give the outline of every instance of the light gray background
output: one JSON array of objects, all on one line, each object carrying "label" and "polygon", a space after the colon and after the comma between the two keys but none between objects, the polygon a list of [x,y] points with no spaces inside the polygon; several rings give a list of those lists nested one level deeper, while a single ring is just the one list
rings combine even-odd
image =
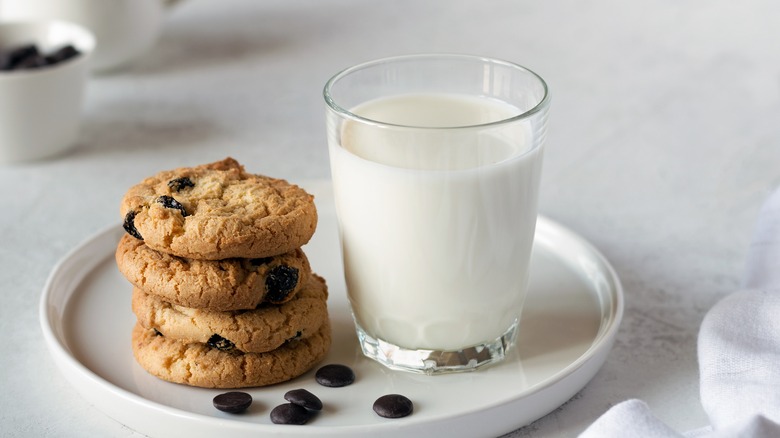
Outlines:
[{"label": "light gray background", "polygon": [[189,0],[170,14],[160,43],[141,62],[118,74],[96,77],[90,81],[82,132],[76,150],[55,159],[19,166],[0,166],[0,340],[0,433],[4,436],[139,437],[83,400],[54,367],[40,333],[37,310],[42,287],[53,266],[66,252],[102,227],[119,222],[118,203],[127,187],[158,170],[213,161],[231,154],[253,171],[296,180],[328,178],[321,88],[329,76],[346,66],[378,57],[417,52],[457,52],[493,56],[525,64],[547,79],[554,95],[542,186],[541,212],[592,241],[615,266],[626,290],[626,314],[613,351],[593,381],[564,406],[510,437],[576,436],[610,406],[628,398],[642,398],[662,420],[681,432],[708,424],[698,401],[696,338],[701,318],[717,300],[738,288],[751,231],[760,203],[780,181],[780,3],[770,0],[508,1],[410,1]]}]

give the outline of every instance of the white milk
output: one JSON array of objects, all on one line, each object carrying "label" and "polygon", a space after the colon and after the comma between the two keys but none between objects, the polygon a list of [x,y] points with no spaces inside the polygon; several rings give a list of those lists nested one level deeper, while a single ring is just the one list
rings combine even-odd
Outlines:
[{"label": "white milk", "polygon": [[[451,350],[495,340],[518,322],[528,279],[528,266],[537,213],[537,197],[542,158],[541,147],[533,145],[530,125],[500,123],[494,127],[445,129],[383,128],[347,120],[340,128],[340,144],[329,144],[348,293],[356,321],[369,335],[405,348]],[[448,94],[415,94],[371,101],[350,110],[362,117],[391,124],[436,127],[467,126],[497,121],[519,114],[518,109],[496,100]],[[331,118],[329,129],[339,129]]]}]

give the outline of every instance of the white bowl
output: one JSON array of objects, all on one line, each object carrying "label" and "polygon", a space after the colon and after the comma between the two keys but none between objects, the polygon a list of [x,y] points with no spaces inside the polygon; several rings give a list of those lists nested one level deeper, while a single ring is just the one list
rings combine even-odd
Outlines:
[{"label": "white bowl", "polygon": [[78,133],[91,56],[95,46],[95,39],[90,31],[78,25],[61,21],[32,21],[28,22],[0,22],[0,50],[6,50],[27,44],[36,44],[41,52],[47,53],[68,44],[72,45],[82,53],[78,56],[54,65],[28,70],[0,71],[0,164],[14,163],[48,157],[64,151],[74,144]]},{"label": "white bowl", "polygon": [[93,54],[91,66],[94,71],[99,73],[110,72],[120,69],[140,57],[154,46],[163,28],[166,10],[179,0],[0,0],[0,16],[8,20],[34,20],[53,19],[64,20],[84,26],[92,32],[97,42],[97,46]]}]

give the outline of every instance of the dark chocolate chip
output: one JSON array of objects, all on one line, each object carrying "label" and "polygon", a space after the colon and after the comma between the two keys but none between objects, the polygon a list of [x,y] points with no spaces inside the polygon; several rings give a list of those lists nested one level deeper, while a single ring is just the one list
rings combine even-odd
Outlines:
[{"label": "dark chocolate chip", "polygon": [[222,351],[231,351],[235,349],[235,344],[232,342],[224,338],[217,334],[213,334],[208,340],[207,343],[210,347],[215,348]]},{"label": "dark chocolate chip", "polygon": [[154,330],[156,336],[164,336],[158,329],[154,328],[153,330]]},{"label": "dark chocolate chip", "polygon": [[137,239],[142,240],[144,239],[135,227],[134,220],[137,214],[137,211],[129,211],[125,216],[123,224],[123,227],[126,232]]},{"label": "dark chocolate chip", "polygon": [[22,60],[15,64],[14,69],[16,70],[33,69],[37,69],[48,65],[46,58],[41,53],[36,53],[26,57]]},{"label": "dark chocolate chip", "polygon": [[176,178],[168,182],[168,187],[175,192],[179,192],[184,189],[190,187],[194,187],[195,185],[189,177],[179,177],[181,178]]},{"label": "dark chocolate chip", "polygon": [[300,339],[302,335],[302,333],[301,331],[297,331],[295,335],[295,336],[292,337],[286,340],[285,342],[288,342]]},{"label": "dark chocolate chip", "polygon": [[315,375],[315,380],[321,385],[329,387],[343,387],[352,384],[355,379],[355,375],[352,369],[344,365],[338,364],[329,364],[318,369]]},{"label": "dark chocolate chip", "polygon": [[29,57],[34,57],[40,55],[37,46],[33,44],[29,44],[14,48],[8,51],[6,51],[0,60],[0,70],[14,70],[22,62]]},{"label": "dark chocolate chip", "polygon": [[276,407],[271,411],[270,416],[272,422],[276,424],[282,424],[301,425],[305,424],[308,420],[314,416],[314,413],[301,406],[291,403],[283,404]]},{"label": "dark chocolate chip", "polygon": [[266,278],[266,300],[273,303],[283,301],[294,289],[298,282],[299,274],[297,268],[292,267],[285,265],[279,265],[270,270]]},{"label": "dark chocolate chip", "polygon": [[264,258],[258,258],[250,259],[250,263],[253,267],[257,267],[270,262],[273,258],[271,257],[266,257]]},{"label": "dark chocolate chip", "polygon": [[318,411],[322,409],[323,405],[320,399],[315,395],[304,389],[294,389],[296,390],[291,390],[284,394],[284,398],[291,403],[298,405],[310,410]]},{"label": "dark chocolate chip", "polygon": [[413,404],[411,400],[404,396],[399,394],[389,394],[378,398],[373,405],[373,409],[379,416],[387,418],[401,418],[410,415],[413,411]]},{"label": "dark chocolate chip", "polygon": [[60,63],[66,61],[79,55],[81,52],[72,45],[67,45],[62,47],[50,54],[45,57],[48,64],[51,65]]},{"label": "dark chocolate chip", "polygon": [[188,215],[183,205],[176,200],[172,197],[165,195],[158,197],[157,202],[163,205],[165,208],[176,209],[180,211],[183,217],[185,217]]},{"label": "dark chocolate chip", "polygon": [[237,391],[220,394],[214,397],[213,402],[214,407],[222,411],[234,414],[244,412],[251,405],[253,400],[251,395],[248,393]]},{"label": "dark chocolate chip", "polygon": [[7,51],[0,51],[0,70],[11,70],[34,69],[56,64],[67,60],[79,55],[80,53],[76,48],[71,45],[66,45],[47,55],[42,54],[36,45],[31,44],[16,47]]}]

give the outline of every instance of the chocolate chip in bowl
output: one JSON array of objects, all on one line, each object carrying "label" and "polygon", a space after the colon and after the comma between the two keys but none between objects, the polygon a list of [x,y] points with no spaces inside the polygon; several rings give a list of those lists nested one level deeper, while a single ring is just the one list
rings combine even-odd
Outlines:
[{"label": "chocolate chip in bowl", "polygon": [[62,152],[75,144],[80,126],[82,109],[91,56],[96,40],[88,30],[78,25],[63,21],[20,21],[0,23],[0,164],[12,164],[49,157]]},{"label": "chocolate chip in bowl", "polygon": [[59,48],[48,53],[44,53],[38,48],[37,44],[25,44],[16,47],[0,50],[0,71],[12,71],[19,70],[34,69],[57,65],[70,59],[78,56],[82,53],[71,44],[66,44]]}]

